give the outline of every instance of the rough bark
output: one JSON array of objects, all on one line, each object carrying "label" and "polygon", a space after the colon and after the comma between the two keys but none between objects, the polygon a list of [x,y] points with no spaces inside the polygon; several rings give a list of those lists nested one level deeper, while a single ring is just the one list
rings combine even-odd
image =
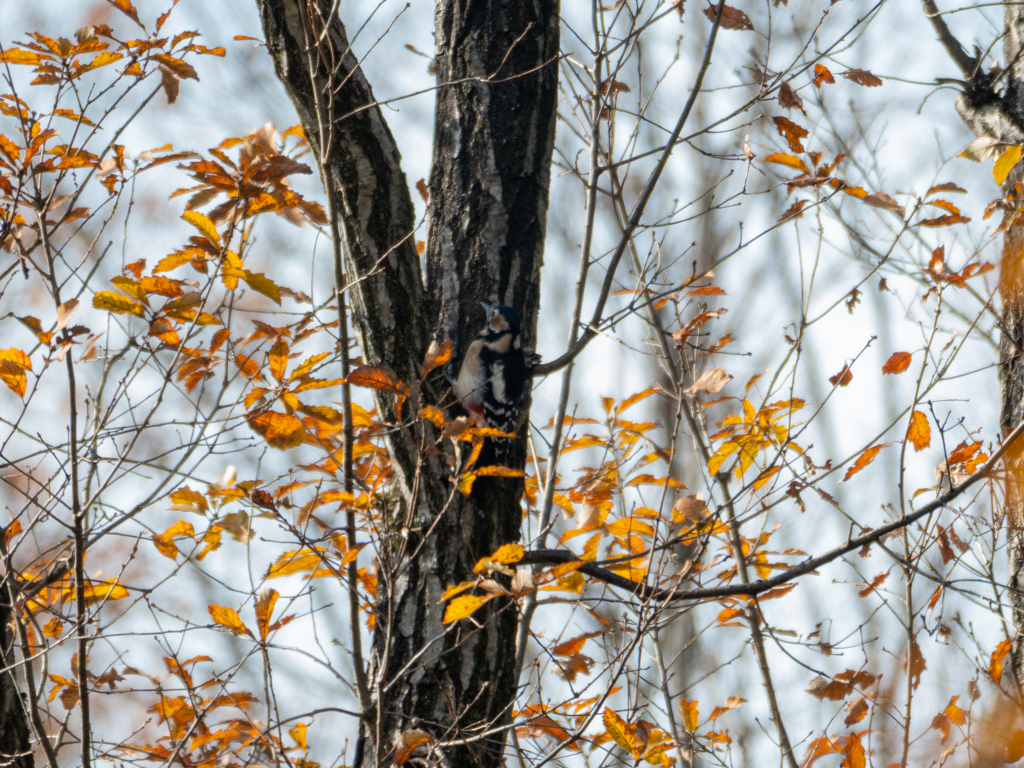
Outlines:
[{"label": "rough bark", "polygon": [[525,343],[532,344],[535,333],[555,123],[559,29],[558,2],[549,0],[510,4],[499,0],[447,0],[437,4],[435,27],[438,92],[435,119],[434,160],[430,182],[430,231],[427,272],[432,314],[438,318],[438,334],[453,341],[456,350],[464,350],[482,318],[479,300],[516,307],[528,322],[524,324]]},{"label": "rough bark", "polygon": [[[966,56],[962,47],[946,26],[932,0],[925,0],[925,8],[947,52],[965,76],[965,91],[957,100],[957,112],[976,135],[994,138],[1009,145],[1024,143],[1024,56],[1020,55],[1024,34],[1024,6],[1005,3],[1004,65],[1008,68],[1002,93],[996,93],[992,86],[992,77],[977,60]],[[999,292],[1001,303],[1000,379],[1001,399],[1000,429],[1004,438],[1024,419],[1024,268],[1024,226],[1007,222],[1000,268]],[[1024,486],[1021,481],[1024,464],[1021,449],[1014,447],[1006,454],[1005,522],[1007,526],[1009,558],[1008,583],[1015,635],[1012,650],[1012,667],[1018,687],[1024,678]],[[1024,168],[1019,164],[1003,182],[1002,193],[1009,200],[1017,197],[1016,187],[1024,178]],[[1016,217],[1016,211],[1009,211],[1007,217]]]},{"label": "rough bark", "polygon": [[34,764],[29,737],[30,732],[25,705],[21,696],[15,673],[15,636],[11,602],[5,581],[0,581],[0,766],[12,766],[16,768],[33,768]]},{"label": "rough bark", "polygon": [[[1004,437],[1024,418],[1024,314],[1024,226],[1010,226],[1006,233],[1000,269],[1000,285],[1002,332],[1000,351],[1000,376],[1002,392],[1000,426]],[[1018,686],[1024,677],[1024,499],[1021,475],[1023,467],[1021,450],[1015,449],[1007,458],[1006,511],[1009,545],[1009,583],[1015,634],[1012,650],[1013,669]],[[1024,8],[1016,4],[1006,3],[1005,10],[1004,62],[1012,65],[1008,74],[1003,103],[1007,117],[1016,129],[1014,137],[1019,141],[1021,118],[1024,113],[1024,57],[1019,56],[1024,36]],[[1003,195],[1011,195],[1024,176],[1024,171],[1019,163],[1003,184]]]},{"label": "rough bark", "polygon": [[[536,326],[557,87],[558,5],[552,0],[510,5],[496,2],[440,2],[437,11],[438,102],[427,262],[428,287],[424,289],[413,237],[413,208],[397,147],[353,54],[340,19],[332,20],[325,43],[335,55],[311,57],[301,14],[308,6],[327,17],[331,1],[257,0],[269,51],[316,155],[328,140],[330,172],[324,182],[340,216],[349,291],[359,342],[368,364],[390,366],[404,381],[415,382],[430,339],[453,341],[455,371],[467,341],[485,322],[479,300],[505,303],[521,312],[527,342]],[[355,762],[362,766],[391,764],[395,735],[409,728],[427,729],[440,741],[468,739],[466,744],[443,748],[449,766],[496,766],[501,764],[506,733],[479,735],[508,721],[514,699],[515,609],[508,601],[493,600],[473,617],[481,626],[441,626],[440,594],[446,586],[470,578],[475,561],[520,536],[522,483],[516,480],[481,478],[467,499],[453,489],[442,458],[424,449],[437,437],[428,425],[394,431],[387,439],[400,497],[399,512],[390,514],[380,537],[378,584],[370,686],[372,702],[366,709]],[[438,372],[418,394],[426,401],[439,402],[444,387]],[[384,417],[397,419],[390,395],[376,400]],[[334,126],[333,141],[320,135],[324,124]],[[332,114],[326,124],[317,116],[327,103]]]}]

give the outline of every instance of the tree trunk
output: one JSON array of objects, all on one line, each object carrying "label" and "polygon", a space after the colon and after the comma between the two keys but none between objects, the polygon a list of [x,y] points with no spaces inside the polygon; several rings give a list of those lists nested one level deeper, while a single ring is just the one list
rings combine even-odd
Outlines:
[{"label": "tree trunk", "polygon": [[[999,281],[1002,329],[1000,352],[1001,407],[1000,426],[1004,438],[1024,419],[1024,358],[1021,353],[1024,348],[1024,226],[1010,225],[1005,234]],[[1013,608],[1014,641],[1012,647],[1012,667],[1018,687],[1024,676],[1024,500],[1021,473],[1023,467],[1021,450],[1016,447],[1006,457],[1007,475],[1006,486],[1005,521],[1008,528],[1009,568],[1009,595]],[[1008,77],[1002,105],[1006,115],[1015,125],[1016,131],[1003,131],[1014,135],[999,136],[1017,144],[1021,141],[1019,126],[1024,124],[1024,62],[1018,54],[1024,37],[1024,9],[1016,4],[1006,3],[1005,10],[1004,62],[1014,62]],[[1003,183],[1002,195],[1016,197],[1016,187],[1024,178],[1024,170],[1019,163]]]},{"label": "tree trunk", "polygon": [[[485,322],[479,300],[514,306],[522,316],[526,343],[534,339],[555,121],[559,19],[556,0],[516,3],[441,0],[436,11],[438,89],[425,288],[415,247],[413,206],[397,148],[337,17],[330,22],[327,36],[311,35],[307,9],[327,17],[331,0],[257,0],[267,45],[316,156],[326,149],[329,171],[324,183],[340,219],[350,303],[362,352],[368,364],[389,367],[406,383],[416,382],[430,339],[453,341],[453,373],[467,344]],[[438,748],[449,766],[500,766],[507,731],[481,735],[509,722],[516,689],[514,675],[516,610],[508,600],[495,599],[473,616],[475,622],[443,626],[440,595],[447,586],[471,578],[475,561],[520,537],[522,480],[480,477],[468,498],[454,488],[444,457],[426,449],[438,438],[432,427],[423,421],[391,433],[387,441],[401,501],[374,537],[380,545],[369,703],[365,703],[356,763],[363,766],[392,764],[396,735],[413,727],[429,731],[438,742],[467,741]],[[423,403],[451,404],[442,397],[447,388],[439,372],[426,380],[399,415],[389,394],[374,393],[382,419],[410,424]],[[513,460],[522,465],[522,449]]]},{"label": "tree trunk", "polygon": [[30,746],[27,712],[17,682],[14,650],[16,639],[10,594],[5,581],[0,580],[0,766],[12,766],[16,768],[33,768],[34,761]]},{"label": "tree trunk", "polygon": [[[965,77],[964,91],[956,102],[957,113],[977,136],[993,138],[1006,145],[1024,145],[1024,57],[1019,55],[1024,39],[1024,6],[1007,2],[1004,7],[1004,65],[1011,68],[1005,75],[1005,86],[1001,94],[994,91],[992,76],[981,61],[969,55],[951,31],[933,0],[924,0],[923,8],[946,52]],[[1014,222],[1020,203],[1016,187],[1024,178],[1024,168],[1019,162],[1002,183],[1002,196],[1008,200],[1017,200],[1006,212],[1004,243],[1000,266],[999,291],[1001,306],[1000,380],[1001,388],[1000,430],[1004,438],[1024,419],[1024,226]],[[1004,457],[1006,466],[1004,519],[1007,527],[1009,557],[1008,598],[1012,606],[1014,631],[1011,666],[1019,689],[1024,678],[1024,485],[1022,481],[1024,454],[1019,446],[1013,446]]]}]

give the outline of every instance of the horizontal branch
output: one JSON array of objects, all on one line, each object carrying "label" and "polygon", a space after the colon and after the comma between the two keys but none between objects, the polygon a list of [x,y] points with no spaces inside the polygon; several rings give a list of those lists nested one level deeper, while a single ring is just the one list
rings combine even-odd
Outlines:
[{"label": "horizontal branch", "polygon": [[[1007,437],[991,459],[960,485],[954,486],[930,503],[885,525],[872,529],[817,557],[811,558],[773,577],[745,584],[726,585],[718,587],[697,588],[683,591],[673,588],[656,588],[632,581],[594,563],[584,562],[579,569],[582,573],[609,584],[626,590],[648,600],[675,602],[699,600],[741,595],[756,596],[801,576],[806,575],[852,551],[876,542],[889,535],[944,507],[990,475],[1006,452],[1024,433],[1024,421],[1021,421]],[[525,565],[556,565],[579,560],[579,556],[567,550],[537,550],[526,552],[519,562]]]}]

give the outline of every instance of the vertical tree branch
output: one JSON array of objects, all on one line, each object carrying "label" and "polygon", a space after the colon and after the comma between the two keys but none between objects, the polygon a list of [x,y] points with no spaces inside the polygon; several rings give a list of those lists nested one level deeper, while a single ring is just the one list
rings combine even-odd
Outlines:
[{"label": "vertical tree branch", "polygon": [[[335,82],[336,60],[343,54],[330,46],[331,39],[327,36],[329,18],[317,18],[315,26],[311,13],[313,5],[307,3],[302,13],[310,86],[313,95],[319,132],[322,138],[318,159],[321,177],[325,183],[331,234],[332,256],[339,327],[339,351],[341,359],[342,387],[343,481],[345,491],[350,494],[354,492],[353,473],[353,431],[351,386],[348,380],[350,371],[348,317],[345,301],[345,277],[339,217],[335,202],[338,191],[332,187],[334,178],[330,171],[330,159],[334,138],[332,101],[337,88],[342,84]],[[350,639],[353,670],[359,707],[361,711],[369,707],[370,697],[362,650],[361,625],[359,612],[358,565],[353,558],[347,565],[347,590],[350,624]],[[351,549],[356,546],[356,524],[354,511],[349,505],[345,512],[346,548]],[[313,59],[315,55],[320,57],[329,75],[324,82],[317,82],[316,75],[319,69]]]},{"label": "vertical tree branch", "polygon": [[[88,648],[88,606],[85,592],[86,518],[86,511],[81,504],[79,481],[79,450],[77,428],[77,387],[73,356],[68,348],[65,360],[68,383],[68,472],[70,477],[73,547],[73,577],[76,611],[76,662],[75,669],[78,683],[81,724],[80,755],[83,768],[91,768],[91,717],[87,660]],[[58,313],[62,304],[60,286],[56,273],[56,256],[50,243],[44,209],[38,212],[40,240],[46,260],[52,300]],[[64,329],[62,336],[69,345],[72,341],[68,331]]]}]

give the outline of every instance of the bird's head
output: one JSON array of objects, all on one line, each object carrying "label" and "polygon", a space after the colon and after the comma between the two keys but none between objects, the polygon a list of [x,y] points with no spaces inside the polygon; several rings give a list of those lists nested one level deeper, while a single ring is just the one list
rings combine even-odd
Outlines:
[{"label": "bird's head", "polygon": [[512,346],[518,349],[520,345],[520,336],[522,324],[520,316],[514,309],[503,305],[493,306],[480,302],[487,314],[487,327],[481,335],[492,348],[496,348],[495,344],[504,347],[503,351],[507,351],[508,347]]}]

